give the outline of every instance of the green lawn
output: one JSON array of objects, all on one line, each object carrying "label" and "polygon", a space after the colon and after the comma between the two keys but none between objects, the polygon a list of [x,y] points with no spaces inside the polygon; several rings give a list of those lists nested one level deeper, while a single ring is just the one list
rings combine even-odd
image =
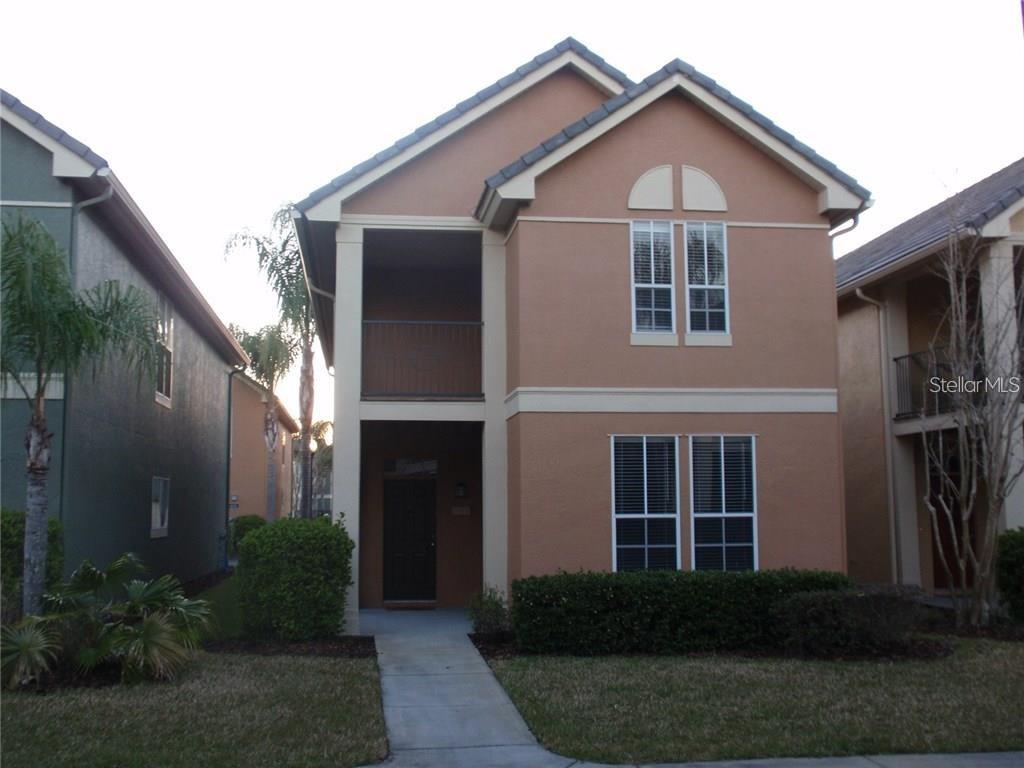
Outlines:
[{"label": "green lawn", "polygon": [[620,657],[586,658],[539,656],[492,660],[491,666],[536,735],[548,749],[567,756],[601,762],[661,762],[770,757],[915,752],[955,752],[1024,749],[1024,642],[958,641],[954,655],[942,660],[897,662],[831,662],[713,656],[693,657]]},{"label": "green lawn", "polygon": [[44,694],[3,692],[0,716],[3,737],[0,758],[4,768],[48,768],[89,766],[93,768],[194,768],[201,765],[222,768],[338,768],[376,762],[388,753],[375,660],[280,655],[270,656],[202,653],[178,682],[65,690]]}]

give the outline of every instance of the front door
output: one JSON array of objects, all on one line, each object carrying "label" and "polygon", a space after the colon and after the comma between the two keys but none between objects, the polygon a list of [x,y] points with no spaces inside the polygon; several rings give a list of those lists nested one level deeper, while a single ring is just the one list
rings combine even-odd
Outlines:
[{"label": "front door", "polygon": [[435,537],[436,519],[436,488],[434,479],[384,479],[384,565],[383,596],[385,601],[435,600],[436,596],[436,541]]}]

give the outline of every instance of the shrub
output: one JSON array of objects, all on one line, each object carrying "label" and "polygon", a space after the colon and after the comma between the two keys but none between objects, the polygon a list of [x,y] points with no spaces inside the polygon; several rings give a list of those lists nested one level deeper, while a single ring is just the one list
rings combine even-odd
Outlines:
[{"label": "shrub", "polygon": [[790,654],[815,658],[874,656],[905,652],[909,647],[918,616],[918,603],[912,599],[912,590],[894,587],[835,591],[811,591],[792,595],[777,603],[775,614],[782,648]]},{"label": "shrub", "polygon": [[66,581],[44,597],[45,615],[29,617],[13,627],[4,627],[0,640],[4,680],[11,687],[22,686],[45,675],[54,661],[66,672],[87,675],[105,667],[119,670],[122,681],[174,678],[188,659],[211,615],[206,601],[185,599],[180,583],[173,576],[165,575],[150,581],[132,578],[144,568],[134,555],[124,554],[105,570],[97,569],[87,560]]},{"label": "shrub", "polygon": [[248,533],[240,547],[238,572],[240,600],[244,629],[251,636],[294,641],[337,636],[341,630],[344,614],[346,591],[351,582],[351,557],[354,545],[344,528],[324,519],[295,519],[283,519]]},{"label": "shrub", "polygon": [[510,632],[510,617],[506,599],[502,592],[492,587],[485,587],[482,591],[473,596],[468,607],[468,612],[472,625],[474,633],[483,634],[498,634]]},{"label": "shrub", "polygon": [[230,520],[229,533],[230,549],[231,553],[237,555],[239,546],[248,533],[259,528],[264,527],[267,523],[263,517],[256,515],[244,515]]},{"label": "shrub", "polygon": [[1000,534],[998,545],[997,576],[1001,597],[1007,604],[1010,616],[1014,621],[1024,623],[1024,527]]},{"label": "shrub", "polygon": [[[21,616],[21,592],[24,556],[24,542],[25,512],[3,509],[0,513],[0,593],[2,593],[2,622],[10,625]],[[47,557],[45,571],[45,584],[47,589],[51,589],[59,583],[63,575],[64,555],[62,526],[59,520],[50,517],[48,521],[47,536]]]},{"label": "shrub", "polygon": [[586,655],[625,653],[668,653],[771,648],[779,641],[774,627],[773,608],[784,598],[795,593],[816,590],[842,590],[852,585],[844,574],[820,571],[779,570],[752,572],[684,572],[672,571],[611,573],[583,572],[531,577],[512,582],[511,616],[516,642],[521,651]]}]

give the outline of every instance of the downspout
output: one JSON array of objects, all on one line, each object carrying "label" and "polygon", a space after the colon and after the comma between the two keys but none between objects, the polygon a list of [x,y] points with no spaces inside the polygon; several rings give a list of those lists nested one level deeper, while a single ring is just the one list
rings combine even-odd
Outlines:
[{"label": "downspout", "polygon": [[889,522],[893,538],[893,545],[891,553],[891,561],[897,584],[903,584],[901,534],[896,513],[897,502],[894,479],[894,469],[892,451],[892,443],[893,439],[890,394],[890,370],[887,331],[887,311],[885,303],[869,297],[861,288],[856,288],[855,295],[861,300],[876,307],[878,311],[879,340],[885,452],[885,459],[887,467],[887,487],[889,514]]},{"label": "downspout", "polygon": [[224,515],[225,522],[222,570],[226,572],[229,566],[229,543],[231,491],[231,468],[233,413],[233,377],[243,372],[241,368],[233,368],[228,376],[227,419],[227,431],[225,477],[226,481]]},{"label": "downspout", "polygon": [[[107,201],[113,196],[114,190],[113,184],[106,178],[110,173],[110,168],[104,167],[96,171],[95,176],[107,180],[107,188],[100,195],[75,203],[71,209],[71,214],[68,251],[69,271],[73,286],[76,266],[78,216],[82,209]],[[65,513],[65,501],[67,494],[67,479],[68,475],[66,447],[68,428],[68,417],[71,386],[71,379],[62,371],[63,383],[62,418],[60,445],[61,467],[61,492],[58,507],[58,517],[63,525]]]}]

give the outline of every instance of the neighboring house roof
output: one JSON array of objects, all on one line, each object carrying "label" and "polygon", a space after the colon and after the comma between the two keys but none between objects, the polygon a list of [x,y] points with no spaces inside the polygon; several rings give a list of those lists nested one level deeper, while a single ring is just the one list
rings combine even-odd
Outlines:
[{"label": "neighboring house roof", "polygon": [[[289,434],[295,434],[300,431],[300,427],[290,414],[278,397],[277,408],[278,420],[285,428]],[[246,374],[240,372],[236,377],[246,384],[261,396],[261,398],[266,398],[268,394],[267,388]]]},{"label": "neighboring house roof", "polygon": [[913,255],[926,254],[946,240],[950,233],[966,229],[980,231],[988,224],[1024,199],[1024,156],[1013,163],[936,205],[915,216],[842,257],[836,263],[836,283],[838,291],[865,280]]},{"label": "neighboring house roof", "polygon": [[740,112],[837,181],[862,200],[870,199],[870,192],[850,176],[749,105],[681,59],[675,59],[637,85],[628,86],[625,92],[611,98],[590,113],[566,127],[484,181],[487,189],[496,189],[577,136],[584,133],[674,74],[683,76],[716,96]]},{"label": "neighboring house roof", "polygon": [[355,166],[294,205],[297,210],[304,212],[339,189],[400,154],[409,147],[421,141],[479,105],[495,96],[562,54],[571,51],[626,88],[635,84],[624,74],[570,36],[494,83],[478,92],[396,142],[390,147]]},{"label": "neighboring house roof", "polygon": [[[0,99],[4,118],[55,154],[54,175],[65,177],[82,188],[86,195],[96,195],[111,190],[111,199],[99,206],[132,247],[126,249],[127,253],[145,267],[144,271],[159,284],[179,311],[186,315],[224,360],[232,365],[243,365],[248,359],[235,338],[221,321],[133,199],[110,169],[105,159],[5,90],[0,89]],[[70,158],[57,158],[61,149],[66,150]]]}]

